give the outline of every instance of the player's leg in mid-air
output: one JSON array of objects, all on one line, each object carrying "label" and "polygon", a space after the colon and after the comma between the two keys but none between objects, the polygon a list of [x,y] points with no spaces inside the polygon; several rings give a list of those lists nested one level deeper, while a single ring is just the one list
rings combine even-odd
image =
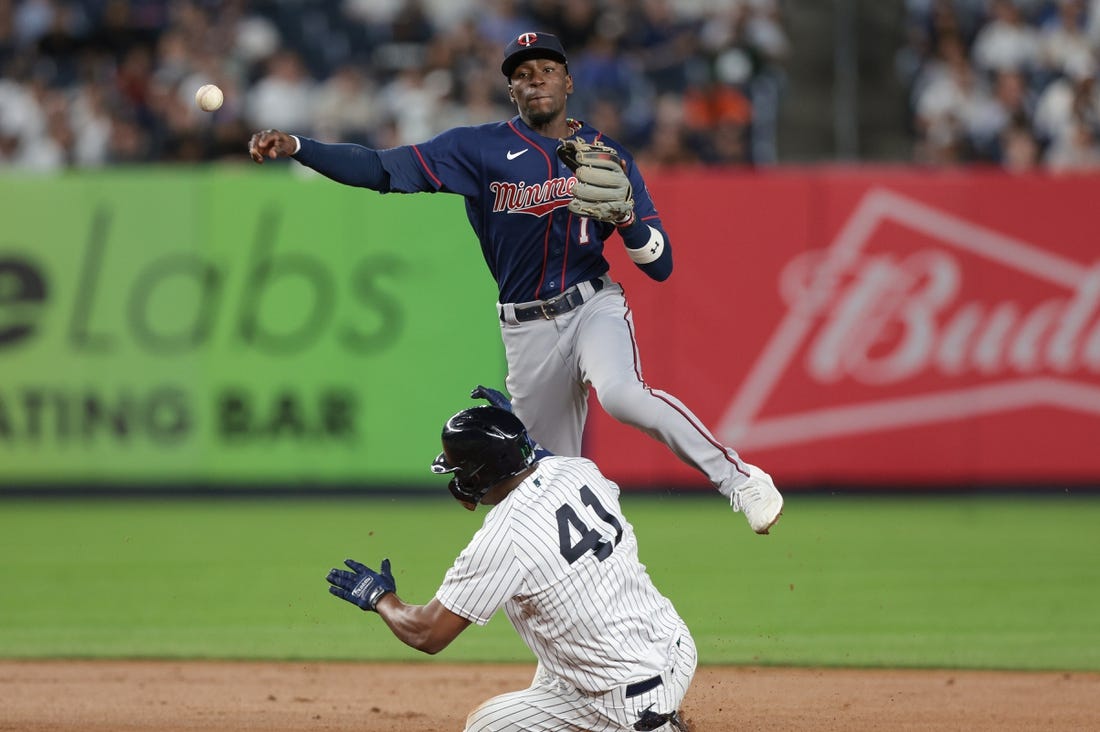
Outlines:
[{"label": "player's leg in mid-air", "polygon": [[578,379],[570,352],[572,344],[559,338],[563,328],[583,307],[552,320],[542,319],[519,323],[501,323],[508,368],[506,387],[512,401],[511,408],[527,427],[528,434],[543,447],[554,454],[580,457],[584,423],[587,415],[588,386]]},{"label": "player's leg in mid-air", "polygon": [[729,498],[735,510],[743,510],[754,531],[764,533],[777,521],[782,508],[782,498],[767,474],[742,460],[733,449],[722,444],[680,400],[666,392],[651,388],[644,381],[630,312],[620,286],[612,285],[598,294],[581,309],[581,319],[571,323],[580,378],[593,386],[601,405],[613,418],[639,429],[664,443],[683,461],[703,473],[720,493]]}]

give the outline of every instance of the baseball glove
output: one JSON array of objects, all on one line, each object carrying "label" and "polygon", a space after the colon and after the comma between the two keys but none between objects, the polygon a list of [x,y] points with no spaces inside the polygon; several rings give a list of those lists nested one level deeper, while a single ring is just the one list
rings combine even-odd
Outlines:
[{"label": "baseball glove", "polygon": [[631,185],[618,152],[604,143],[596,141],[590,143],[579,137],[563,140],[557,151],[559,157],[574,173],[576,180],[572,192],[574,197],[567,207],[573,214],[622,226],[632,220],[634,213],[634,204]]}]

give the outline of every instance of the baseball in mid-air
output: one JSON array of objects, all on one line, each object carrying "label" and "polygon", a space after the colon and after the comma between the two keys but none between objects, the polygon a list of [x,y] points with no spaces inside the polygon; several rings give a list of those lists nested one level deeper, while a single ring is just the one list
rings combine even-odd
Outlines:
[{"label": "baseball in mid-air", "polygon": [[203,110],[209,112],[215,111],[221,107],[224,100],[224,96],[222,90],[217,86],[213,84],[207,84],[200,87],[197,91],[195,97],[197,105]]}]

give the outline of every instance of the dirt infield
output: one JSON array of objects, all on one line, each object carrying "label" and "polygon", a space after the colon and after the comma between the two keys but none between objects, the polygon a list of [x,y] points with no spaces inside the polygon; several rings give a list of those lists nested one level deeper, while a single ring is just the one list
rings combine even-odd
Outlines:
[{"label": "dirt infield", "polygon": [[[462,665],[437,662],[414,664],[92,661],[0,661],[0,730],[26,732],[56,730],[169,732],[199,730],[219,732],[265,731],[461,732],[466,713],[486,697],[528,685],[532,666]],[[843,730],[847,732],[890,730],[1100,730],[1100,674],[702,667],[683,707],[694,732],[745,730]]]}]

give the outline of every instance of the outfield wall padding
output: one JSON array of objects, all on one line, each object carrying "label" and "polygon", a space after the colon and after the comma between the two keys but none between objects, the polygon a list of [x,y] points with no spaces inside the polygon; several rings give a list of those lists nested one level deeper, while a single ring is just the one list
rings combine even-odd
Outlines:
[{"label": "outfield wall padding", "polygon": [[[4,213],[0,252],[0,485],[230,485],[395,486],[432,484],[426,471],[445,417],[470,403],[466,395],[476,382],[503,387],[505,366],[494,309],[496,294],[459,197],[443,195],[384,195],[338,185],[291,166],[136,169],[51,177],[0,177]],[[1012,175],[998,171],[820,167],[753,172],[702,170],[653,172],[648,183],[671,237],[676,270],[665,284],[641,276],[613,238],[608,255],[633,309],[645,380],[683,400],[715,436],[789,485],[1062,485],[1100,482],[1100,219],[1100,175]],[[584,450],[623,486],[709,486],[653,440],[606,417],[594,394]]]}]

